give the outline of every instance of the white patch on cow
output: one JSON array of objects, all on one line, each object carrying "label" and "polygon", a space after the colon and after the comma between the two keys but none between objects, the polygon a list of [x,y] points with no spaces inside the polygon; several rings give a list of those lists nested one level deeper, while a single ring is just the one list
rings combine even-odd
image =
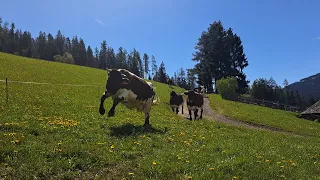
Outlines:
[{"label": "white patch on cow", "polygon": [[115,95],[114,94],[113,98],[118,97],[116,98],[124,99],[121,102],[123,105],[130,109],[136,108],[138,111],[150,113],[149,112],[151,108],[152,102],[153,97],[146,100],[140,100],[136,99],[137,97],[138,96],[131,91],[132,90],[123,89],[119,89]]}]

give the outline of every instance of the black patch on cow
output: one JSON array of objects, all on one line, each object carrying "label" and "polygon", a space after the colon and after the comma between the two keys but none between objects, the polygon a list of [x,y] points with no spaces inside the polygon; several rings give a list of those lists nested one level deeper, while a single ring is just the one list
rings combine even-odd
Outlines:
[{"label": "black patch on cow", "polygon": [[124,69],[120,69],[119,71],[123,74],[129,79],[129,83],[124,87],[129,90],[130,90],[135,94],[137,95],[137,100],[141,100],[145,101],[155,95],[155,93],[152,88],[151,88],[147,82],[130,72]]}]

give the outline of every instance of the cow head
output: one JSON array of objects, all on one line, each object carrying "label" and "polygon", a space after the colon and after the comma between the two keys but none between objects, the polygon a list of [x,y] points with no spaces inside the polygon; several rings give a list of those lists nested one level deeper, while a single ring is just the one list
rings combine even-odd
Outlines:
[{"label": "cow head", "polygon": [[104,94],[108,97],[114,95],[118,90],[122,88],[126,88],[128,84],[131,81],[127,78],[128,77],[117,70],[112,70],[108,69],[108,78],[106,86],[106,94]]},{"label": "cow head", "polygon": [[175,91],[171,91],[170,95],[171,97],[176,95],[176,92]]},{"label": "cow head", "polygon": [[195,96],[196,92],[193,90],[188,90],[190,91],[185,91],[184,94],[187,95],[188,99],[189,102],[192,103],[195,101]]}]

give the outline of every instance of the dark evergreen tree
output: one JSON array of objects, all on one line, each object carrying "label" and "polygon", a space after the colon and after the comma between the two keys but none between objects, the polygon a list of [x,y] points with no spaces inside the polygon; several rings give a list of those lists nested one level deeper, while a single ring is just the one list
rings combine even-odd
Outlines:
[{"label": "dark evergreen tree", "polygon": [[87,59],[86,64],[87,62],[86,66],[93,67],[95,66],[93,65],[95,65],[93,52],[90,46],[88,46],[86,54],[86,61]]},{"label": "dark evergreen tree", "polygon": [[[65,51],[66,53],[66,48],[65,44],[66,40],[65,38],[62,34],[60,30],[59,29],[55,38],[55,42],[58,52],[59,55],[63,55],[64,53]],[[70,43],[70,38],[69,41]]]},{"label": "dark evergreen tree", "polygon": [[154,80],[156,76],[157,75],[157,71],[158,67],[157,68],[156,60],[154,55],[151,56],[152,70],[152,76]]},{"label": "dark evergreen tree", "polygon": [[81,38],[80,37],[78,50],[79,58],[79,63],[78,65],[84,66],[88,66],[86,50],[86,47],[83,39]]},{"label": "dark evergreen tree", "polygon": [[36,41],[37,56],[40,60],[41,59],[47,60],[47,55],[46,51],[47,47],[45,46],[47,46],[47,42],[46,33],[40,31],[39,35]]},{"label": "dark evergreen tree", "polygon": [[126,61],[126,53],[125,49],[122,48],[124,47],[119,47],[116,57],[116,60],[117,64],[116,68],[121,68],[125,69],[127,68]]},{"label": "dark evergreen tree", "polygon": [[148,76],[149,72],[149,57],[145,52],[143,56],[144,66],[144,70],[146,77]]},{"label": "dark evergreen tree", "polygon": [[106,69],[107,67],[107,44],[105,40],[103,40],[103,42],[101,44],[101,48],[99,54],[99,58],[100,64],[99,68],[102,69]]},{"label": "dark evergreen tree", "polygon": [[50,61],[53,61],[53,56],[58,55],[58,51],[57,47],[55,43],[54,37],[49,33],[47,39],[48,39],[46,49],[46,59]]},{"label": "dark evergreen tree", "polygon": [[65,45],[64,46],[65,52],[72,53],[72,45],[69,37],[65,38],[65,44],[64,42]]},{"label": "dark evergreen tree", "polygon": [[71,53],[73,57],[74,61],[74,62],[76,65],[80,65],[81,64],[80,62],[81,60],[79,52],[79,41],[77,36],[74,36],[71,42]]},{"label": "dark evergreen tree", "polygon": [[159,68],[158,73],[158,75],[157,80],[162,83],[167,83],[167,76],[164,62],[162,61]]}]

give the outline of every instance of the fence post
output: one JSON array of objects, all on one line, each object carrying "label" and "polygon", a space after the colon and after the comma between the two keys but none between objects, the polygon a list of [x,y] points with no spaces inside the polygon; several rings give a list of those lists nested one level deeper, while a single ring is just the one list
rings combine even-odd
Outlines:
[{"label": "fence post", "polygon": [[8,81],[6,77],[6,105],[8,102]]}]

